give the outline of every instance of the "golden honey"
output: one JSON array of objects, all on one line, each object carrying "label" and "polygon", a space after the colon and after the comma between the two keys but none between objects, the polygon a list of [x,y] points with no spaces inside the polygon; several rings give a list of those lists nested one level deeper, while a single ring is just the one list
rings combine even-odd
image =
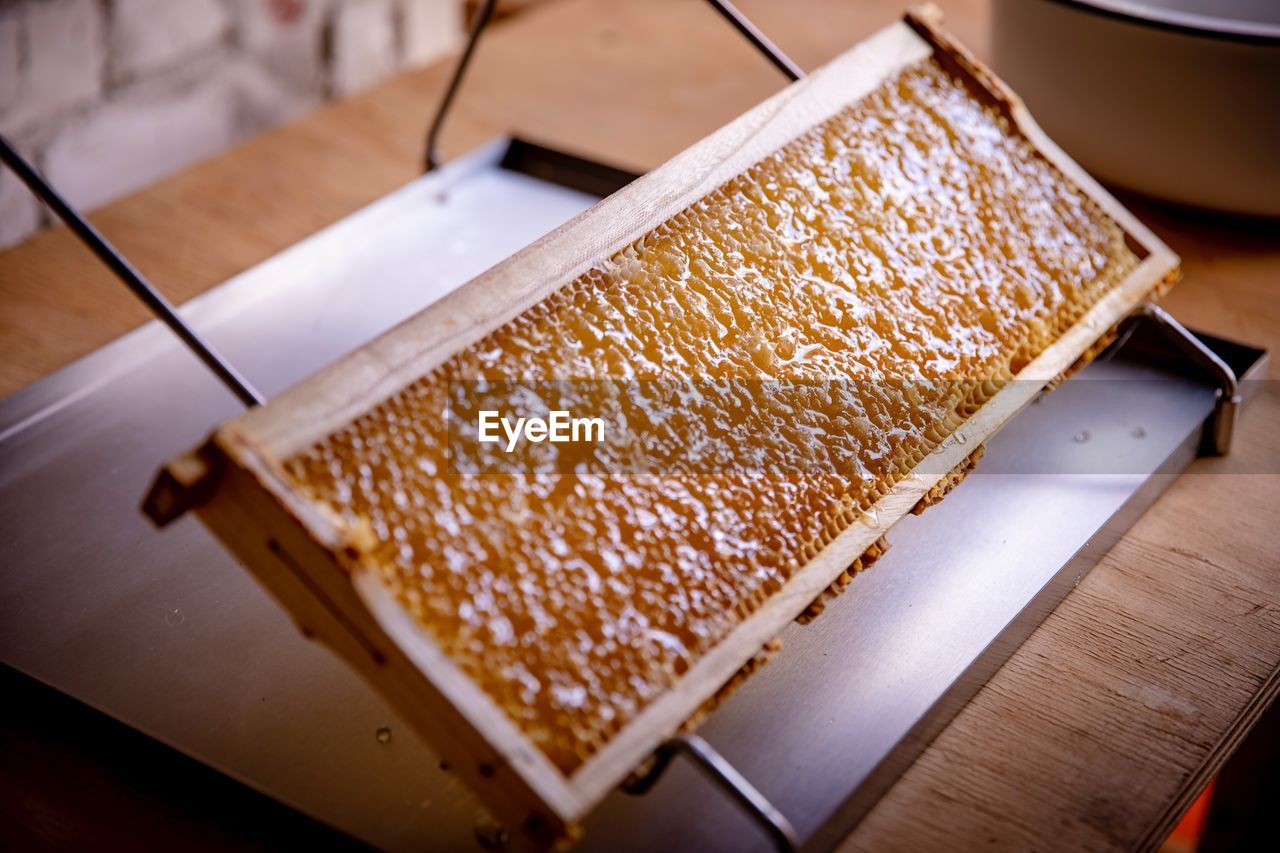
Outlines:
[{"label": "golden honey", "polygon": [[[939,66],[929,61],[913,67],[716,190],[372,410],[286,463],[304,493],[346,524],[374,533],[368,560],[435,641],[562,770],[570,773],[620,729],[949,435],[990,393],[1048,345],[1137,264],[1120,228]],[[770,473],[680,467],[682,433],[675,427],[657,438],[670,467],[652,474],[610,468],[616,448],[601,448],[594,469],[467,475],[450,465],[446,405],[452,383],[478,379],[737,380],[814,383],[796,427],[768,431],[769,451],[825,460],[825,464]],[[574,401],[579,410],[615,405],[607,383],[585,384]],[[760,418],[754,407],[722,403],[728,426]]]}]

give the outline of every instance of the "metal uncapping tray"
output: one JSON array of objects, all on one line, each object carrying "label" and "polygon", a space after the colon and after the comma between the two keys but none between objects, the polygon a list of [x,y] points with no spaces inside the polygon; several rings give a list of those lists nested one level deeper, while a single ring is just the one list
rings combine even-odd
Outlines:
[{"label": "metal uncapping tray", "polygon": [[[476,845],[477,804],[356,674],[328,652],[300,637],[289,618],[192,518],[157,532],[137,509],[157,462],[190,445],[238,410],[236,401],[168,331],[154,321],[0,404],[0,657],[6,663],[334,827],[382,848],[457,849]],[[783,650],[698,729],[788,817],[811,848],[835,844],[962,705],[1194,456],[1215,403],[1214,386],[1149,329],[1139,329],[1124,347],[1022,412],[989,445],[981,467],[942,504],[893,528],[893,549],[810,625],[785,629]],[[271,395],[407,317],[626,182],[626,174],[518,141],[498,140],[387,197],[189,303],[182,314]],[[585,849],[767,849],[768,841],[733,803],[678,761],[645,797],[613,794],[586,824]],[[1243,379],[1264,370],[1264,352],[1204,337]]]}]

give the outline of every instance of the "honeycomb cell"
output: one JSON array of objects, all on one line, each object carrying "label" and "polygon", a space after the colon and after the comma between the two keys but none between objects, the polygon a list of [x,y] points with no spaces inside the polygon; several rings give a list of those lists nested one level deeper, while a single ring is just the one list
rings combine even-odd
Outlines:
[{"label": "honeycomb cell", "polygon": [[[369,561],[431,637],[562,770],[570,773],[663,692],[838,533],[857,520],[1023,365],[1040,353],[1137,264],[1120,228],[942,68],[928,61],[908,69],[856,104],[794,140],[351,423],[286,463],[301,490],[333,515],[376,534]],[[812,381],[793,428],[769,433],[769,452],[827,463],[767,473],[680,466],[682,433],[677,424],[663,434],[669,467],[650,475],[612,467],[608,449],[592,470],[463,474],[450,464],[447,407],[451,385],[466,380]],[[717,399],[725,431],[760,417],[756,405],[734,404],[732,394]],[[575,404],[580,411],[619,405],[607,383],[585,383]]]}]

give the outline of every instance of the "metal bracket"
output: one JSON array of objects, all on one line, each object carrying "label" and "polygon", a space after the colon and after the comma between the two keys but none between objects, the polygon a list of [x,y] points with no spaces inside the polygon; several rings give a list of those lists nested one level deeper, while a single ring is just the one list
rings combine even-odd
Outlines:
[{"label": "metal bracket", "polygon": [[[429,172],[440,166],[439,137],[480,38],[490,22],[498,0],[486,0],[477,12],[464,49],[455,65],[441,101],[429,126],[424,159],[424,172]],[[785,54],[728,0],[705,0],[782,73],[793,83],[804,76],[804,71]]]},{"label": "metal bracket", "polygon": [[1113,352],[1126,343],[1141,322],[1150,321],[1192,362],[1207,372],[1219,384],[1215,391],[1216,403],[1201,445],[1201,456],[1225,456],[1230,450],[1242,400],[1237,375],[1226,362],[1165,310],[1152,303],[1146,303],[1133,311],[1125,322],[1125,327],[1111,348]]},{"label": "metal bracket", "polygon": [[800,845],[797,833],[786,817],[731,764],[703,739],[695,734],[682,733],[667,740],[657,748],[646,766],[636,770],[621,786],[625,792],[640,796],[650,791],[678,753],[683,754],[719,788],[728,794],[732,799],[769,837],[776,849],[783,851],[796,851]]}]

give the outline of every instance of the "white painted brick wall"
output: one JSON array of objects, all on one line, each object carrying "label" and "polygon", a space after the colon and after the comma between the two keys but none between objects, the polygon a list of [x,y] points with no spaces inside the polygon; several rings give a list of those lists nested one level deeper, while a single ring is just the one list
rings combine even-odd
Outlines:
[{"label": "white painted brick wall", "polygon": [[236,27],[236,41],[252,59],[266,67],[273,75],[282,78],[301,90],[318,96],[326,93],[327,69],[325,50],[326,31],[332,11],[329,0],[232,0],[232,12]]},{"label": "white painted brick wall", "polygon": [[429,63],[441,55],[460,47],[463,40],[463,4],[428,0],[402,0],[401,11],[401,58],[405,65],[419,65]]},{"label": "white painted brick wall", "polygon": [[325,90],[322,84],[304,89],[289,81],[271,73],[262,63],[250,59],[240,58],[227,68],[228,79],[236,94],[236,123],[241,134],[249,136],[293,119],[321,103]]},{"label": "white painted brick wall", "polygon": [[339,4],[334,18],[331,39],[333,91],[339,95],[346,95],[367,87],[390,75],[398,63],[396,36],[395,5],[389,0],[346,0]]},{"label": "white painted brick wall", "polygon": [[17,102],[19,91],[22,43],[21,37],[22,23],[20,19],[21,12],[17,7],[0,5],[0,114],[4,114],[13,108]]},{"label": "white painted brick wall", "polygon": [[237,88],[230,70],[217,67],[199,68],[198,81],[160,92],[145,83],[138,90],[126,91],[99,108],[66,124],[44,152],[43,173],[76,206],[89,210],[222,150],[237,140]]},{"label": "white painted brick wall", "polygon": [[110,58],[109,70],[113,81],[131,81],[191,58],[213,47],[223,40],[230,27],[230,16],[227,7],[219,0],[114,0],[110,7],[108,54]]},{"label": "white painted brick wall", "polygon": [[14,103],[0,118],[0,128],[10,133],[30,125],[44,117],[94,100],[103,92],[102,70],[105,58],[104,31],[101,7],[90,0],[39,0],[21,4],[8,12],[18,20],[19,36],[25,43],[19,46],[20,68]]},{"label": "white painted brick wall", "polygon": [[[426,63],[455,48],[461,40],[463,0],[0,0],[0,132],[17,137],[20,149],[77,205],[90,210],[210,155],[248,135],[290,119],[330,97],[352,93],[380,81],[405,66]],[[8,173],[0,175],[0,249],[22,240],[48,221],[48,215]],[[424,98],[424,116],[433,106]]]}]

